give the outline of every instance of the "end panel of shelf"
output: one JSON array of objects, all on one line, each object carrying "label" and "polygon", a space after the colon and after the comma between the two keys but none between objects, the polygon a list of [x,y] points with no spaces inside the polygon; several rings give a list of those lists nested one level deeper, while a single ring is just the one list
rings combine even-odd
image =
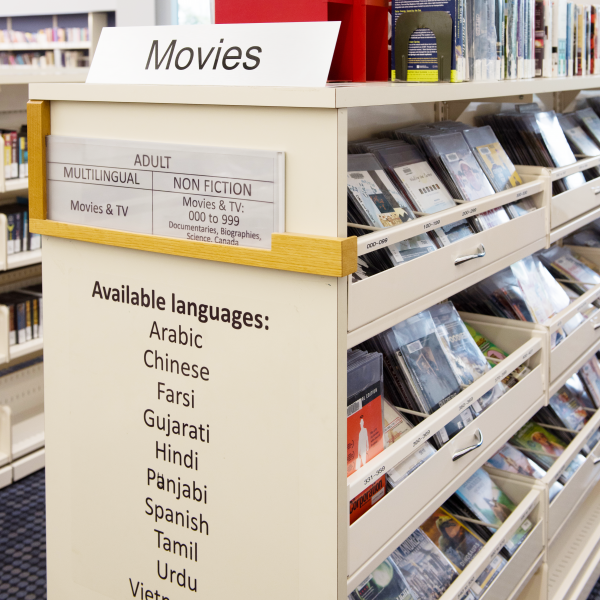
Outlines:
[{"label": "end panel of shelf", "polygon": [[8,465],[8,466],[0,468],[0,489],[6,487],[12,483],[13,472],[12,465]]},{"label": "end panel of shelf", "polygon": [[43,405],[37,410],[30,411],[26,414],[17,416],[13,422],[12,431],[12,451],[13,461],[25,456],[45,446],[44,419]]},{"label": "end panel of shelf", "polygon": [[600,566],[600,484],[597,484],[580,507],[571,517],[550,546],[548,552],[548,596],[549,600],[582,600],[585,596],[581,593],[587,587],[595,583],[594,576]]},{"label": "end panel of shelf", "polygon": [[17,481],[45,467],[45,448],[40,449],[12,463],[12,471],[13,481]]}]

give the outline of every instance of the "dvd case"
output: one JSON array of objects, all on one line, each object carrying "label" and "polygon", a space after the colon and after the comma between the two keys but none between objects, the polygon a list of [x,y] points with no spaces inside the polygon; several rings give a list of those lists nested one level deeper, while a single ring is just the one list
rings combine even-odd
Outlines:
[{"label": "dvd case", "polygon": [[409,586],[414,592],[418,598],[426,598],[430,600],[438,600],[458,575],[457,571],[444,555],[425,534],[420,528],[414,532],[389,556],[403,574]]},{"label": "dvd case", "polygon": [[[479,469],[457,490],[456,495],[476,514],[478,519],[490,525],[493,534],[510,515],[516,507],[510,498],[502,491],[485,470]],[[532,524],[527,518],[507,542],[506,547],[510,554],[514,553],[532,528]]]}]

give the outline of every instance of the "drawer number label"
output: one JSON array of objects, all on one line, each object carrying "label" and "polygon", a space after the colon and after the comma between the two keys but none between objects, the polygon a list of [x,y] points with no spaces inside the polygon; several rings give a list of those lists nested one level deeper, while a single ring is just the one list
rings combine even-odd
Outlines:
[{"label": "drawer number label", "polygon": [[432,221],[429,222],[423,225],[424,230],[427,230],[433,227],[438,227],[436,226],[440,225],[441,220],[439,218],[438,220]]}]

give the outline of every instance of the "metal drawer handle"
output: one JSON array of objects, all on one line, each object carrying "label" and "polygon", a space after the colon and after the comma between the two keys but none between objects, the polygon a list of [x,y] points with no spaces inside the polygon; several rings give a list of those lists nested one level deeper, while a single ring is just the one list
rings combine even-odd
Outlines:
[{"label": "metal drawer handle", "polygon": [[600,463],[600,458],[596,458],[593,460],[593,464],[595,465],[599,463]]},{"label": "metal drawer handle", "polygon": [[477,433],[479,440],[475,445],[471,446],[457,452],[453,455],[452,460],[455,461],[474,450],[480,447],[483,443],[483,436],[481,431],[478,427]]},{"label": "metal drawer handle", "polygon": [[486,252],[483,244],[480,244],[477,254],[469,255],[461,257],[455,259],[455,266],[459,265],[474,259],[481,258],[486,256]]},{"label": "metal drawer handle", "polygon": [[598,323],[594,325],[594,330],[598,330],[600,327],[600,323]]}]

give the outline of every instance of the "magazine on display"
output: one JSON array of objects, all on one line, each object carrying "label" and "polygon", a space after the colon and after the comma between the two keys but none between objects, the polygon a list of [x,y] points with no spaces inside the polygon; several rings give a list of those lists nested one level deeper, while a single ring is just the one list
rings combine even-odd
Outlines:
[{"label": "magazine on display", "polygon": [[[478,469],[457,491],[456,494],[480,520],[493,526],[497,529],[510,515],[516,507],[507,495],[496,485],[487,472],[482,469]],[[510,554],[514,553],[531,529],[532,523],[526,519],[507,543],[506,547]]]},{"label": "magazine on display", "polygon": [[418,598],[426,598],[430,600],[438,600],[458,575],[457,571],[444,555],[426,535],[420,528],[414,532],[389,556],[403,574],[410,588]]}]

